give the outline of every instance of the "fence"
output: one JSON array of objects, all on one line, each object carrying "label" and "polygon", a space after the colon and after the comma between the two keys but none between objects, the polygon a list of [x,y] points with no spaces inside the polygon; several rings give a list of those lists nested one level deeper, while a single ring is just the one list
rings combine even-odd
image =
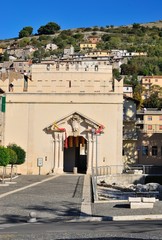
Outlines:
[{"label": "fence", "polygon": [[97,177],[100,176],[105,176],[113,174],[121,174],[123,171],[123,166],[121,165],[108,165],[106,166],[93,167],[92,170],[92,183],[93,193],[94,201],[97,201],[98,200],[97,187]]},{"label": "fence", "polygon": [[100,166],[96,168],[97,167],[93,167],[93,173],[98,176],[106,175],[115,174],[120,174],[122,173],[124,169],[123,165],[107,165],[105,166]]},{"label": "fence", "polygon": [[148,165],[139,165],[135,166],[130,166],[129,169],[130,171],[134,171],[135,172],[137,170],[141,170],[142,172],[142,174],[156,174],[154,175],[158,174],[162,174],[162,166]]}]

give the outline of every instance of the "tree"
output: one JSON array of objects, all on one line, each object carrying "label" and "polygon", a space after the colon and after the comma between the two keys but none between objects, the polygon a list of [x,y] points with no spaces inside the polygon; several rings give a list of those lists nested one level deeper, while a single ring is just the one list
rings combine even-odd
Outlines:
[{"label": "tree", "polygon": [[143,107],[142,92],[142,88],[141,84],[138,83],[134,88],[133,97],[133,98],[139,102],[139,103],[137,107],[137,108],[141,109],[139,108]]},{"label": "tree", "polygon": [[11,164],[11,172],[10,181],[12,181],[13,169],[14,164],[18,163],[17,162],[17,156],[16,152],[12,149],[8,147],[7,148],[9,155],[10,159],[9,160],[9,164]]},{"label": "tree", "polygon": [[108,34],[103,34],[101,38],[103,42],[104,41],[105,43],[105,41],[109,41],[111,38],[112,37]]},{"label": "tree", "polygon": [[82,41],[84,39],[84,35],[80,33],[77,33],[73,35],[73,39],[74,37],[77,41],[78,40]]},{"label": "tree", "polygon": [[53,22],[50,22],[46,24],[47,25],[42,26],[37,30],[39,35],[45,34],[49,35],[47,34],[55,34],[59,29],[60,31],[60,27],[57,23]]},{"label": "tree", "polygon": [[19,38],[28,37],[32,35],[33,29],[31,26],[26,26],[28,27],[24,27],[19,33]]},{"label": "tree", "polygon": [[42,59],[45,55],[45,49],[44,48],[40,48],[34,52],[33,55],[33,59],[39,61],[37,62],[41,62]]},{"label": "tree", "polygon": [[64,42],[60,36],[57,37],[54,37],[53,42],[55,44],[61,49],[63,49],[66,45],[65,40]]},{"label": "tree", "polygon": [[112,48],[116,48],[116,49],[120,48],[121,42],[121,38],[116,36],[112,36],[109,41],[109,43],[111,47]]},{"label": "tree", "polygon": [[156,92],[154,93],[152,93],[149,98],[146,98],[143,103],[143,106],[146,108],[159,108],[159,110],[162,106],[162,102],[160,98],[158,97],[158,93]]},{"label": "tree", "polygon": [[12,144],[8,145],[8,148],[12,149],[17,155],[17,159],[16,164],[18,164],[19,165],[24,163],[25,162],[26,152],[19,146],[15,144]]},{"label": "tree", "polygon": [[1,62],[8,61],[9,61],[9,55],[6,50],[2,56],[1,61]]},{"label": "tree", "polygon": [[119,70],[114,68],[113,71],[113,77],[118,80],[121,80],[122,76],[121,78]]},{"label": "tree", "polygon": [[19,47],[25,47],[30,43],[30,39],[27,37],[22,38],[24,39],[19,40]]},{"label": "tree", "polygon": [[2,181],[4,183],[5,168],[9,163],[10,158],[9,153],[6,147],[2,146],[0,146],[0,166],[3,166],[3,170]]}]

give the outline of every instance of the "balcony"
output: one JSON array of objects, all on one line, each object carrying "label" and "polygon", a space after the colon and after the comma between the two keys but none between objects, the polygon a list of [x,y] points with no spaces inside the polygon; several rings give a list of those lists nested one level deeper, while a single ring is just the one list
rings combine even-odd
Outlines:
[{"label": "balcony", "polygon": [[136,121],[136,117],[131,117],[124,115],[123,117],[123,121],[126,122],[135,122]]},{"label": "balcony", "polygon": [[137,118],[136,125],[140,125],[144,124],[144,121],[139,118]]},{"label": "balcony", "polygon": [[162,126],[161,128],[162,125],[156,124],[145,124],[141,130],[141,132],[145,133],[149,133],[153,134],[154,133],[162,133]]},{"label": "balcony", "polygon": [[125,132],[127,131],[123,132],[123,140],[132,140],[136,141],[138,139],[138,135],[137,132]]}]

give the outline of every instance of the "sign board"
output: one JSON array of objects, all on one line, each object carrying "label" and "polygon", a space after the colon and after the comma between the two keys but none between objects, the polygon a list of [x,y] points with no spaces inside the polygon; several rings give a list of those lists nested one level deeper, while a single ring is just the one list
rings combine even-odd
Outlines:
[{"label": "sign board", "polygon": [[37,165],[38,167],[42,167],[43,165],[43,158],[37,158]]}]

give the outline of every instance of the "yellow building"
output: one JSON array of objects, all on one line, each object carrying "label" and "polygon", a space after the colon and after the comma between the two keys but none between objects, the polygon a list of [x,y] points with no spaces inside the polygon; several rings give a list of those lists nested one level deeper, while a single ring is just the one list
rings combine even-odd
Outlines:
[{"label": "yellow building", "polygon": [[112,53],[110,51],[102,50],[94,50],[90,52],[87,52],[85,55],[85,57],[89,56],[87,57],[93,57],[91,58],[96,57],[113,57]]},{"label": "yellow building", "polygon": [[137,125],[139,128],[139,136],[137,144],[139,153],[138,159],[138,163],[141,164],[149,166],[162,166],[162,113],[161,109],[160,111],[156,109],[145,109],[142,111],[138,111],[137,116]]},{"label": "yellow building", "polygon": [[96,45],[98,44],[94,43],[81,43],[80,46],[80,50],[89,50],[96,49]]},{"label": "yellow building", "polygon": [[143,78],[142,76],[141,82],[142,86],[144,89],[142,96],[143,94],[143,98],[145,98],[149,97],[150,93],[150,90],[153,85],[157,85],[161,87],[162,87],[162,76],[144,76]]}]

